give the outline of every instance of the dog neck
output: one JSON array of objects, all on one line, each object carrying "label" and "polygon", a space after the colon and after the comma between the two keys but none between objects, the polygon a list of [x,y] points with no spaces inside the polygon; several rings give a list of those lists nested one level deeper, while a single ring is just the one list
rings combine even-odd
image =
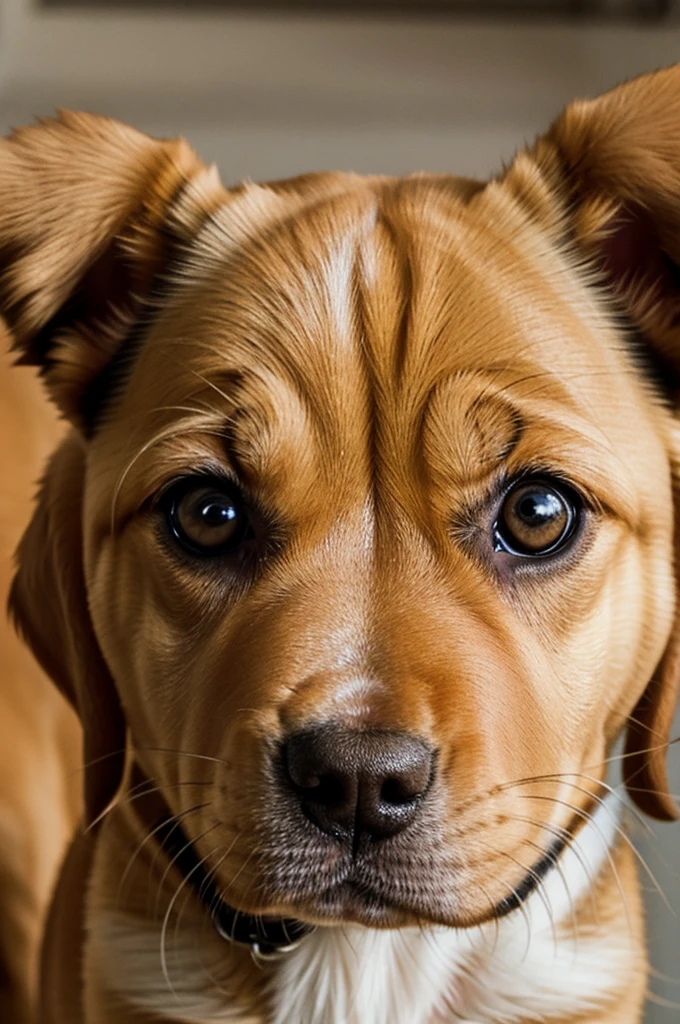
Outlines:
[{"label": "dog neck", "polygon": [[[625,922],[624,898],[615,875],[619,827],[613,799],[602,803],[554,868],[520,907],[505,917],[471,929],[413,928],[380,931],[353,925],[315,929],[297,948],[260,970],[260,1003],[272,1024],[443,1024],[452,1020],[508,1022],[579,1018],[625,989],[637,947]],[[134,1006],[160,1015],[163,1020],[199,1023],[256,1020],[239,999],[230,999],[235,977],[250,970],[248,955],[206,931],[205,921],[194,921],[190,909],[174,933],[167,957],[162,962],[160,924],[113,909],[99,909],[88,953],[98,972],[104,974],[108,990],[124,994]],[[612,917],[622,918],[621,928],[612,928]]]}]

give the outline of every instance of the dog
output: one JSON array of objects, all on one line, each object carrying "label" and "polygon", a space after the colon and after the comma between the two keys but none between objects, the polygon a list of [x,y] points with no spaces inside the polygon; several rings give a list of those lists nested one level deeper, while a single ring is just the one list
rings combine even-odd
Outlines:
[{"label": "dog", "polygon": [[[676,513],[680,443],[674,408],[680,370],[680,66],[635,79],[594,100],[573,102],[535,144],[489,183],[426,173],[400,179],[336,173],[226,189],[183,141],[157,141],[109,119],[69,112],[12,133],[0,147],[0,305],[19,363],[36,367],[65,424],[19,548],[9,604],[19,632],[82,723],[83,815],[56,879],[51,906],[37,880],[23,955],[35,957],[37,923],[46,915],[38,983],[34,960],[12,974],[22,1024],[36,998],[42,1024],[236,1023],[243,1024],[578,1024],[632,1024],[641,1020],[648,969],[635,854],[624,832],[621,793],[604,780],[616,740],[625,731],[624,775],[636,809],[660,820],[678,818],[664,768],[678,688]],[[66,769],[77,727],[65,702],[50,713],[69,739],[15,799],[3,869],[3,908],[18,901],[17,848],[40,837],[45,879],[54,877],[78,808]],[[2,693],[23,711],[1,756],[35,774],[37,720],[48,685],[22,657]],[[52,443],[57,430],[32,396],[19,428]],[[25,480],[36,464],[21,451],[8,456]],[[2,384],[10,394],[23,370],[11,370]]]}]

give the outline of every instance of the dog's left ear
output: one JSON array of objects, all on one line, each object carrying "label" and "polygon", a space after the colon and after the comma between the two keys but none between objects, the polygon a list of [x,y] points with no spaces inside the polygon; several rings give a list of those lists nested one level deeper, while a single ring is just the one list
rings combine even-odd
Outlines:
[{"label": "dog's left ear", "polygon": [[[502,181],[554,241],[586,265],[601,285],[646,352],[656,375],[677,407],[680,390],[680,66],[639,77],[594,100],[571,103],[530,152],[518,156]],[[659,819],[677,819],[680,811],[669,791],[665,760],[680,685],[680,616],[676,613],[675,629],[655,676],[632,714],[627,737],[625,775],[631,797],[643,811]],[[670,452],[675,480],[677,527],[680,539],[680,451]]]}]

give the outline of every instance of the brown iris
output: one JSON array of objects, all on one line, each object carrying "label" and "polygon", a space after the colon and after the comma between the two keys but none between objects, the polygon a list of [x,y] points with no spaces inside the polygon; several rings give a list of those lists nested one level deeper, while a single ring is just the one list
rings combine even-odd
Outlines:
[{"label": "brown iris", "polygon": [[500,547],[513,553],[528,555],[546,555],[560,549],[572,534],[576,519],[576,510],[573,500],[564,489],[546,481],[530,480],[518,483],[509,490],[503,502],[496,528],[497,539],[500,543]]},{"label": "brown iris", "polygon": [[173,535],[182,545],[195,553],[204,554],[215,554],[233,549],[246,537],[250,523],[237,496],[220,483],[197,481],[185,481],[172,491],[168,514],[168,520]]}]

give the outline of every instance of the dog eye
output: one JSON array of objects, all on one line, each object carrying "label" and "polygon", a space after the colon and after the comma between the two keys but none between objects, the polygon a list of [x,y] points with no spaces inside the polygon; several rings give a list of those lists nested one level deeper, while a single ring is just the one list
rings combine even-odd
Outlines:
[{"label": "dog eye", "polygon": [[238,496],[222,482],[199,480],[184,480],[170,490],[166,506],[166,516],[172,535],[184,547],[194,554],[209,555],[227,553],[234,550],[252,534],[250,520]]},{"label": "dog eye", "polygon": [[555,553],[563,547],[571,537],[578,520],[577,496],[565,486],[542,480],[525,480],[513,485],[505,495],[494,530],[495,550],[521,555],[542,556]]}]

